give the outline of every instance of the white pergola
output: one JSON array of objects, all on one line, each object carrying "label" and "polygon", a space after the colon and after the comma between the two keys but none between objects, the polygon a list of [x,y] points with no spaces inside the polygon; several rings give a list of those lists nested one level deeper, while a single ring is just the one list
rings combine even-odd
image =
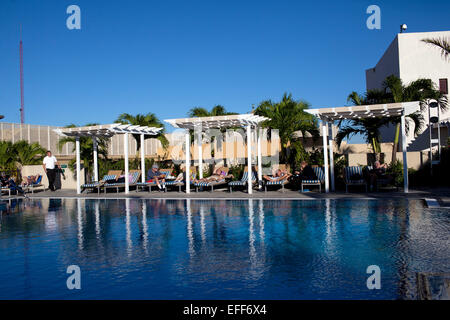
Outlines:
[{"label": "white pergola", "polygon": [[71,137],[75,137],[76,141],[76,168],[77,190],[77,194],[81,194],[80,173],[80,145],[79,141],[80,137],[91,137],[93,140],[94,181],[99,181],[98,172],[98,142],[97,138],[109,138],[117,134],[124,134],[124,143],[125,183],[125,193],[129,194],[129,183],[128,179],[129,173],[129,160],[128,140],[129,134],[133,134],[140,135],[141,149],[141,181],[145,183],[145,135],[157,135],[163,128],[150,127],[144,126],[124,124],[115,123],[113,124],[67,128],[62,128],[54,129],[55,132],[61,136]]},{"label": "white pergola", "polygon": [[[412,102],[395,103],[342,107],[310,109],[305,111],[314,115],[320,119],[322,123],[323,146],[324,154],[325,186],[325,191],[329,193],[329,182],[331,179],[331,190],[334,191],[334,171],[333,148],[333,136],[328,132],[332,126],[327,124],[337,121],[346,119],[350,120],[356,118],[360,119],[365,118],[386,117],[401,116],[401,127],[402,141],[403,163],[404,185],[404,192],[408,194],[408,177],[407,154],[406,129],[405,116],[411,114],[420,110],[420,102],[416,101]],[[328,147],[329,149],[329,155],[330,165],[328,168]],[[329,172],[331,178],[329,180]],[[328,142],[326,137],[329,137]]]},{"label": "white pergola", "polygon": [[[251,161],[252,149],[251,143],[252,129],[257,130],[258,179],[262,181],[262,163],[261,142],[262,130],[259,123],[270,119],[265,117],[252,114],[240,114],[236,115],[217,116],[207,117],[200,117],[188,118],[170,119],[164,120],[176,128],[186,129],[185,138],[186,138],[185,143],[186,148],[185,157],[186,177],[190,177],[190,139],[189,130],[193,130],[196,135],[198,148],[199,168],[199,177],[203,179],[202,154],[202,134],[203,130],[212,129],[218,129],[238,127],[245,127],[247,131],[247,155],[248,161],[247,165],[248,169],[248,193],[252,195],[252,183],[251,179],[252,175],[252,165]],[[190,193],[190,184],[186,182],[186,193]]]}]

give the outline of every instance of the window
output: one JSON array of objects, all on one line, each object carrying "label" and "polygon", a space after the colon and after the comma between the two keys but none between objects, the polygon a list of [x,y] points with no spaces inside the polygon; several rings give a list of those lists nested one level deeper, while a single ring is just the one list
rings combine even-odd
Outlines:
[{"label": "window", "polygon": [[444,94],[448,94],[448,79],[446,78],[444,79],[439,79],[439,88],[440,92]]}]

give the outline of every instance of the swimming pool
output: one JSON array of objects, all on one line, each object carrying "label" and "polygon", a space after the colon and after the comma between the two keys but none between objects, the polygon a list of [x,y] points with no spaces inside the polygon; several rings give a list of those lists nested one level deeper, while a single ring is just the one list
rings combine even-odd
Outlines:
[{"label": "swimming pool", "polygon": [[[450,218],[448,209],[427,209],[421,200],[216,200],[108,199],[16,199],[4,202],[10,212],[3,211],[0,222],[0,299],[392,299],[415,298],[415,273],[419,271],[450,272]],[[68,265],[79,265],[81,273],[81,290],[69,290],[66,286]],[[369,275],[366,270],[369,265],[378,265],[381,271],[381,289],[368,290],[366,283]]]}]

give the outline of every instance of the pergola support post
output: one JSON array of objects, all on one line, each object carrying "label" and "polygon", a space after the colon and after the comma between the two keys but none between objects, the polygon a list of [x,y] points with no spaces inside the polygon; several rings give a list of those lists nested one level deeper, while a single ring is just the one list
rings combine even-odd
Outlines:
[{"label": "pergola support post", "polygon": [[198,152],[198,162],[199,178],[202,179],[203,177],[203,168],[202,149],[202,132],[201,128],[196,128],[196,133]]},{"label": "pergola support post", "polygon": [[406,123],[405,114],[403,110],[401,117],[401,123],[402,143],[403,162],[404,182],[404,192],[407,193],[409,192],[408,179],[408,174],[407,155],[406,134]]},{"label": "pergola support post", "polygon": [[141,155],[141,182],[144,183],[145,183],[146,178],[145,171],[145,138],[144,134],[141,134],[140,137],[140,145],[141,151],[140,149]]},{"label": "pergola support post", "polygon": [[251,155],[252,157],[251,148],[251,139],[252,141],[251,132],[251,125],[247,125],[247,155],[248,159],[247,163],[248,177],[247,186],[248,184],[248,194],[252,194],[252,183],[251,179],[252,167]]},{"label": "pergola support post", "polygon": [[93,157],[94,181],[99,181],[98,172],[98,141],[96,136],[94,136],[93,139]]},{"label": "pergola support post", "polygon": [[125,133],[124,136],[124,160],[125,180],[125,194],[128,194],[129,192],[129,152],[128,133]]},{"label": "pergola support post", "polygon": [[185,137],[185,167],[186,177],[185,181],[186,189],[186,193],[189,194],[190,192],[190,137],[189,130],[186,130]]},{"label": "pergola support post", "polygon": [[324,163],[325,186],[325,192],[329,194],[329,179],[328,156],[327,137],[327,122],[324,120],[322,120],[322,127],[323,143]]},{"label": "pergola support post", "polygon": [[76,178],[77,190],[77,194],[81,194],[81,186],[80,182],[81,178],[80,174],[81,174],[80,154],[80,139],[77,135],[75,144],[76,146]]},{"label": "pergola support post", "polygon": [[259,183],[262,183],[262,150],[261,145],[262,133],[262,129],[259,127],[257,127],[257,144],[258,162],[258,179]]},{"label": "pergola support post", "polygon": [[335,190],[335,186],[334,167],[334,158],[333,133],[333,124],[332,122],[328,122],[329,128],[328,132],[329,134],[328,138],[329,148],[330,171],[330,179],[331,191],[334,192]]}]

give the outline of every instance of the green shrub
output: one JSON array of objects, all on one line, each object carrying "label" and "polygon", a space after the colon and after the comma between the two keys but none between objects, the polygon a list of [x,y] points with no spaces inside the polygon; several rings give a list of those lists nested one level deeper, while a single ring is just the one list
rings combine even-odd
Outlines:
[{"label": "green shrub", "polygon": [[235,165],[230,168],[229,173],[233,175],[233,181],[240,180],[242,176],[245,167],[243,166],[245,165]]},{"label": "green shrub", "polygon": [[393,177],[394,183],[396,186],[400,186],[403,185],[404,178],[403,177],[403,163],[400,161],[399,160],[392,162],[388,167],[386,171],[386,172]]}]

